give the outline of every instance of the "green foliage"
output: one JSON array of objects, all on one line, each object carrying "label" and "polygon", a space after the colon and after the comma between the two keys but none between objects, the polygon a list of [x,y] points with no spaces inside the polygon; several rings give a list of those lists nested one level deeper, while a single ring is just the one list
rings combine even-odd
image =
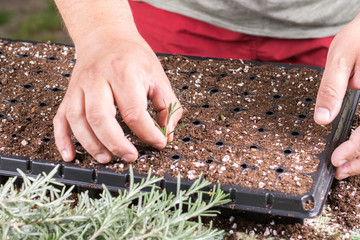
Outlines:
[{"label": "green foliage", "polygon": [[[178,177],[178,186],[176,194],[167,194],[166,191],[161,191],[155,184],[162,178],[148,176],[139,183],[134,183],[132,168],[130,168],[130,185],[127,191],[119,192],[118,196],[114,198],[105,186],[100,198],[96,199],[90,198],[87,192],[78,195],[78,202],[76,206],[72,206],[74,200],[70,200],[72,188],[66,190],[64,185],[55,181],[52,177],[56,172],[55,168],[49,175],[43,174],[34,179],[20,172],[24,180],[21,188],[17,189],[14,185],[16,178],[10,179],[0,187],[0,235],[5,239],[139,239],[221,239],[224,235],[222,231],[212,228],[212,226],[206,227],[200,222],[200,216],[214,216],[217,212],[211,208],[227,203],[227,197],[217,185],[213,188],[210,200],[205,204],[202,189],[211,183],[204,180],[198,180],[187,190],[180,190],[180,177]],[[187,211],[182,211],[185,205],[189,207]],[[150,190],[146,192],[142,191],[146,188]],[[198,196],[195,200],[191,196]],[[133,204],[136,199],[138,204]]]},{"label": "green foliage", "polygon": [[185,124],[180,126],[176,128],[170,132],[168,132],[168,128],[170,121],[171,118],[173,114],[177,111],[182,108],[182,106],[176,107],[177,103],[170,103],[169,107],[167,107],[165,100],[164,103],[165,107],[167,110],[167,117],[165,126],[162,127],[154,120],[155,125],[158,127],[166,138],[174,132],[179,130],[183,128],[188,126],[188,124]]},{"label": "green foliage", "polygon": [[10,22],[13,16],[13,13],[9,11],[5,10],[0,10],[0,25],[2,25]]},{"label": "green foliage", "polygon": [[56,6],[52,1],[44,10],[33,14],[28,15],[20,25],[13,35],[13,38],[30,40],[41,41],[45,41],[49,40],[51,41],[55,41],[56,37],[54,34],[55,31],[62,29],[62,22],[61,18],[58,13]]}]

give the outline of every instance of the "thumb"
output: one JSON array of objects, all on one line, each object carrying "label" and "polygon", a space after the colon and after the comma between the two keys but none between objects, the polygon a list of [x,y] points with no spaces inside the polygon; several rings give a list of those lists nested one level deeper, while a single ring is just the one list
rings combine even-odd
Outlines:
[{"label": "thumb", "polygon": [[351,72],[352,66],[345,58],[340,57],[339,59],[330,58],[326,64],[323,76],[318,92],[315,109],[314,118],[315,122],[319,124],[324,125],[331,123],[340,111],[342,103],[348,84]]}]

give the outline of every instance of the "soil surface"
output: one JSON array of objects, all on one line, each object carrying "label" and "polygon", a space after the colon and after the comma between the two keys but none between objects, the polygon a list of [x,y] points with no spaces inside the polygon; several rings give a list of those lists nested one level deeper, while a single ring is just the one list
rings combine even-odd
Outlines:
[{"label": "soil surface", "polygon": [[[308,193],[312,189],[314,181],[319,181],[318,174],[324,164],[324,158],[331,134],[332,126],[318,126],[312,119],[314,102],[322,73],[317,70],[306,68],[287,69],[271,65],[256,66],[239,60],[190,59],[180,56],[163,56],[159,59],[185,111],[182,119],[179,125],[188,125],[175,133],[176,142],[171,143],[163,150],[156,150],[143,144],[128,128],[122,120],[120,114],[116,116],[126,135],[139,151],[140,157],[134,165],[135,170],[140,173],[147,173],[150,167],[155,175],[167,175],[175,177],[179,174],[186,179],[195,181],[201,174],[210,182],[240,186],[245,189],[256,189],[264,191],[286,193],[290,196]],[[27,156],[31,159],[42,159],[62,161],[54,142],[52,120],[65,93],[75,61],[74,49],[62,45],[11,43],[0,41],[0,152],[13,155]],[[223,228],[229,233],[229,239],[241,238],[239,232],[265,237],[302,238],[320,239],[330,234],[313,228],[311,222],[303,225],[283,225],[274,218],[267,224],[261,224],[244,219],[240,213],[235,215],[224,215],[214,219],[216,226]],[[343,227],[338,231],[347,233],[359,224],[358,213],[359,198],[356,192],[360,184],[357,176],[344,181],[335,181],[325,209],[334,223]],[[77,154],[73,163],[81,167],[92,167],[96,168],[100,166],[82,147],[74,138]],[[129,168],[129,164],[114,156],[112,162],[105,167],[120,173]],[[310,200],[304,203],[304,210],[311,210],[315,204]],[[150,103],[149,112],[156,119],[156,114]],[[359,124],[359,114],[356,114],[354,125]]]}]

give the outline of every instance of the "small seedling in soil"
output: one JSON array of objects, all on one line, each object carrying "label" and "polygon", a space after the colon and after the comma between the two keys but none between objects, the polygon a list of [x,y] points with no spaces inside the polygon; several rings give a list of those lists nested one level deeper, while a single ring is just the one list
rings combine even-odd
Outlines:
[{"label": "small seedling in soil", "polygon": [[170,120],[173,114],[177,111],[182,108],[182,106],[176,107],[177,103],[178,102],[172,103],[171,102],[167,108],[167,106],[165,100],[164,102],[165,106],[167,110],[167,117],[165,126],[162,127],[154,120],[155,125],[159,128],[165,137],[167,138],[173,133],[183,128],[188,126],[188,124],[184,124],[180,126],[169,132],[168,131]]},{"label": "small seedling in soil", "polygon": [[220,119],[221,121],[225,121],[225,119],[224,115],[220,115]]}]

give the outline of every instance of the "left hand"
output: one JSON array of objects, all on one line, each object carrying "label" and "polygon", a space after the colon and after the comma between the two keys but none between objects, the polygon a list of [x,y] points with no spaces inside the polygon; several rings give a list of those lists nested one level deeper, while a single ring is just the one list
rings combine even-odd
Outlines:
[{"label": "left hand", "polygon": [[[340,111],[344,96],[347,88],[360,89],[360,14],[337,34],[331,43],[323,76],[318,93],[315,110],[314,119],[318,124],[325,125],[331,123]],[[335,175],[338,180],[354,175],[360,174],[360,127],[354,131],[349,140],[343,143],[333,152],[331,160],[333,165],[337,168]]]}]

